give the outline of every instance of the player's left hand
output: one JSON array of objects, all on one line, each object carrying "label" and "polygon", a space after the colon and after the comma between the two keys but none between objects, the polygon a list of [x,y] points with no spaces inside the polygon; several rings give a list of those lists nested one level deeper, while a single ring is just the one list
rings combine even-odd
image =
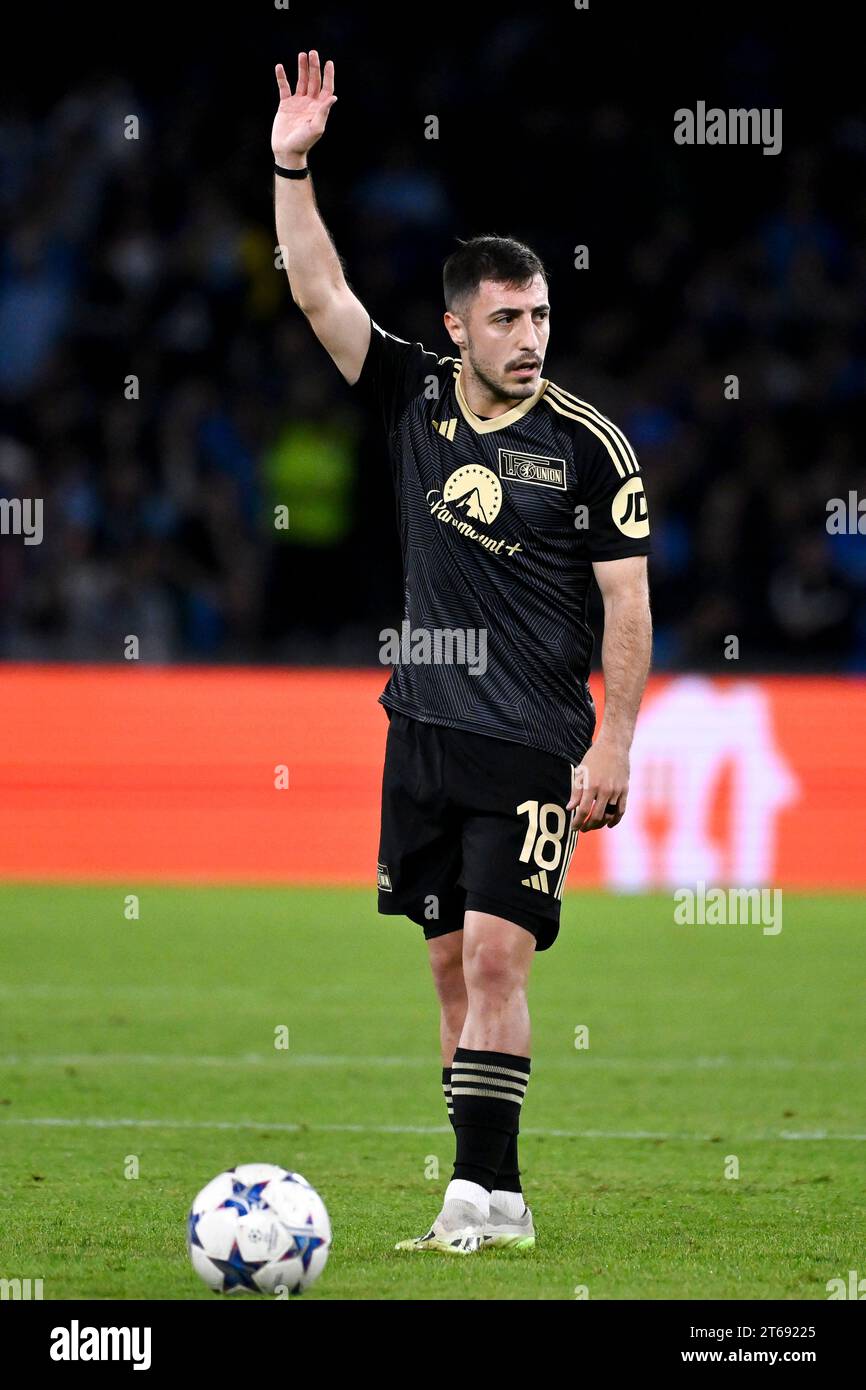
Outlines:
[{"label": "player's left hand", "polygon": [[572,795],[566,809],[573,810],[572,825],[582,831],[594,830],[605,826],[612,828],[620,822],[626,809],[629,780],[629,754],[627,748],[606,742],[602,735],[587,752],[572,778]]}]

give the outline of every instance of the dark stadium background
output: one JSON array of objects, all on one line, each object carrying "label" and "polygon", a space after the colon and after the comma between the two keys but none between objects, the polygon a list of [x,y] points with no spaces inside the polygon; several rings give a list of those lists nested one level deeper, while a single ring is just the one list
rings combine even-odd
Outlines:
[{"label": "dark stadium background", "polygon": [[[269,134],[276,103],[273,63],[283,60],[293,84],[299,47],[336,60],[338,102],[311,161],[319,204],[355,289],[382,327],[445,352],[440,266],[458,238],[490,231],[528,240],[551,269],[552,337],[544,374],[600,406],[630,435],[647,477],[654,531],[655,668],[722,670],[725,635],[740,636],[739,670],[862,670],[866,664],[864,539],[826,534],[827,499],[866,489],[860,446],[866,361],[862,307],[866,293],[866,134],[856,53],[832,11],[620,4],[433,5],[411,10],[292,2],[287,12],[268,6],[47,7],[20,18],[22,40],[6,49],[0,129],[0,495],[45,498],[45,543],[28,547],[0,537],[0,655],[7,660],[120,662],[124,634],[140,635],[143,661],[376,664],[380,628],[399,622],[401,589],[393,504],[381,439],[292,303],[284,273],[275,269]],[[718,107],[783,107],[783,150],[773,158],[752,147],[682,148],[673,142],[673,112],[701,100]],[[290,532],[276,535],[268,519],[275,500],[291,506]],[[589,245],[590,270],[572,269],[575,245]],[[139,115],[140,140],[121,138],[126,115]],[[724,400],[723,378],[737,373],[741,400]],[[124,379],[139,376],[141,401],[124,400]],[[428,115],[439,117],[439,140],[423,138]]]}]

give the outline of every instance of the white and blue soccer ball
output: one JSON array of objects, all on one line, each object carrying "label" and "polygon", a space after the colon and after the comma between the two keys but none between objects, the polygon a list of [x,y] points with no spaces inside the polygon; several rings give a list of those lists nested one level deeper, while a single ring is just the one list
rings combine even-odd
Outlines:
[{"label": "white and blue soccer ball", "polygon": [[245,1164],[220,1174],[203,1188],[194,1199],[188,1218],[187,1239],[192,1266],[210,1289],[223,1294],[256,1293],[284,1296],[301,1293],[315,1282],[327,1262],[332,1236],[329,1216],[321,1198],[304,1176],[271,1164]]}]

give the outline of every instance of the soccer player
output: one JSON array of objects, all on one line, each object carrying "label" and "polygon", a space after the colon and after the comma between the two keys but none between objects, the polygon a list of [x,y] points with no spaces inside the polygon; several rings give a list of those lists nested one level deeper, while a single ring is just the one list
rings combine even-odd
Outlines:
[{"label": "soccer player", "polygon": [[[456,1138],[456,1161],[441,1210],[426,1235],[401,1241],[397,1248],[467,1254],[486,1246],[533,1246],[533,1217],[523,1201],[518,1160],[519,1115],[530,1073],[530,1028],[525,989],[534,953],[550,948],[558,934],[562,893],[578,834],[618,825],[626,811],[630,744],[650,661],[651,626],[646,575],[649,525],[641,470],[627,438],[600,410],[541,375],[548,343],[550,311],[544,267],[531,249],[509,238],[479,237],[461,244],[444,265],[445,325],[456,355],[440,356],[380,328],[351,290],[315,202],[306,155],[323,134],[334,96],[334,64],[301,52],[294,94],[281,64],[276,69],[280,101],[273,127],[276,227],[294,300],[344,377],[381,417],[395,489],[405,577],[404,649],[380,699],[388,714],[378,872],[378,911],[401,914],[423,927],[440,1004],[443,1087]],[[593,641],[586,610],[593,575],[603,598],[605,707],[600,732],[587,682]]]}]

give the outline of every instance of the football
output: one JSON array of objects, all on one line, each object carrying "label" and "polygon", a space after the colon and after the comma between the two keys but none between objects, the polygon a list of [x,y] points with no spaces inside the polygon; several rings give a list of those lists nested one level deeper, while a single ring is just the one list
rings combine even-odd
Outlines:
[{"label": "football", "polygon": [[196,1195],[188,1217],[187,1238],[192,1267],[212,1291],[225,1294],[266,1294],[285,1297],[302,1293],[316,1281],[327,1262],[331,1241],[330,1217],[321,1198],[305,1177],[272,1164],[245,1164],[219,1174]]}]

